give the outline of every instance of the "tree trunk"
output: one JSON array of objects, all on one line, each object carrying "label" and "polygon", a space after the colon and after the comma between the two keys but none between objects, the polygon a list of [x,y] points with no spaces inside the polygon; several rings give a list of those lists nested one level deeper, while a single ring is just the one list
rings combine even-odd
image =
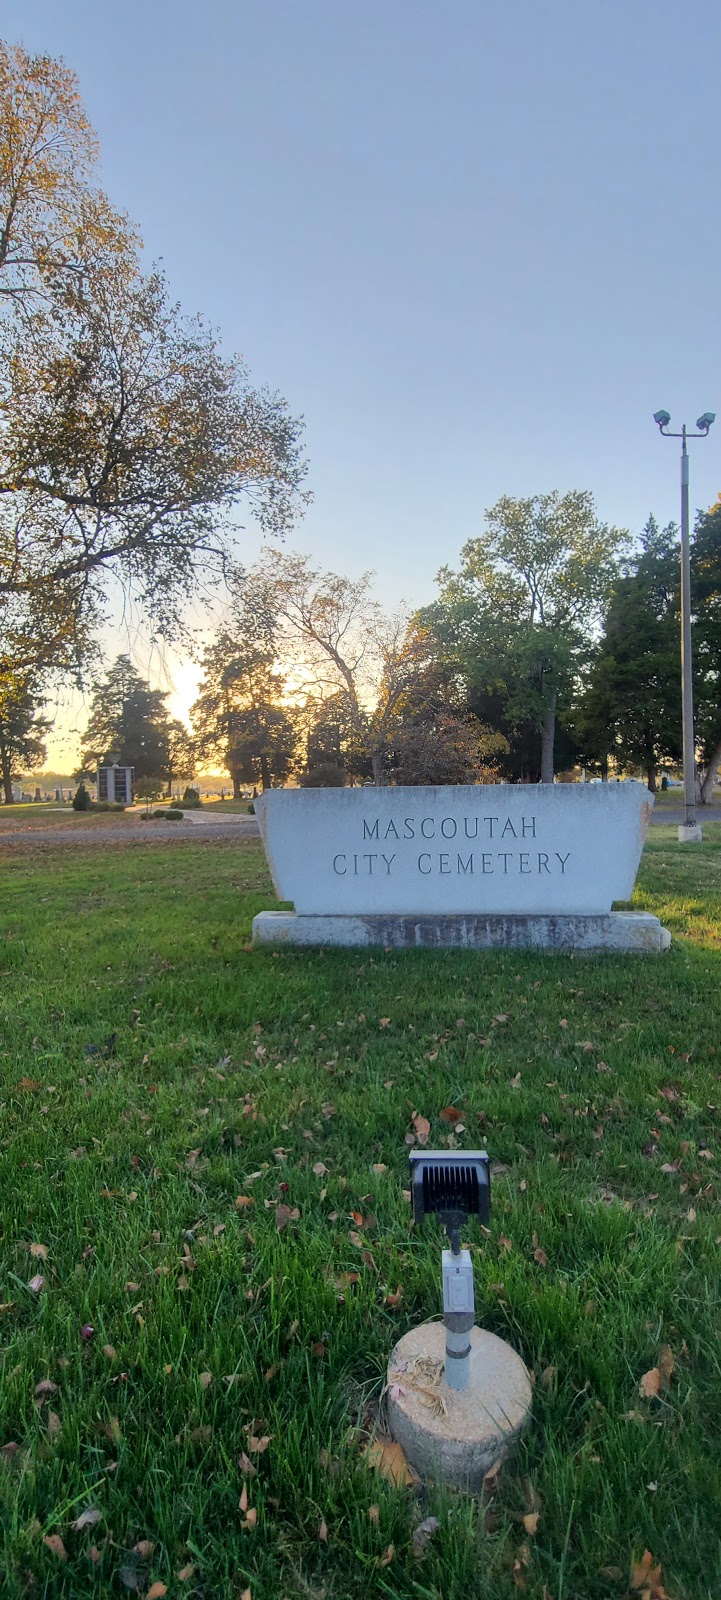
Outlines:
[{"label": "tree trunk", "polygon": [[602,783],[608,783],[608,775],[609,771],[608,756],[605,756],[602,761],[601,766],[601,779]]},{"label": "tree trunk", "polygon": [[4,743],[0,740],[0,763],[2,775],[2,783],[6,805],[13,805],[12,776],[10,758]]},{"label": "tree trunk", "polygon": [[267,754],[261,753],[260,759],[261,771],[262,787],[264,791],[271,789],[272,785],[271,778]]},{"label": "tree trunk", "polygon": [[238,800],[241,798],[240,787],[240,778],[235,772],[230,774],[232,780],[233,788],[233,796],[234,800]]},{"label": "tree trunk", "polygon": [[544,714],[541,732],[541,784],[552,784],[554,779],[554,750],[556,706],[556,695],[551,698]]},{"label": "tree trunk", "polygon": [[705,771],[700,787],[700,802],[703,806],[712,804],[713,790],[717,772],[721,761],[721,740],[719,740]]},{"label": "tree trunk", "polygon": [[383,764],[383,754],[382,750],[378,749],[373,751],[371,756],[373,779],[375,785],[380,786],[385,786],[386,782],[386,777]]},{"label": "tree trunk", "polygon": [[655,794],[657,791],[656,768],[655,764],[653,762],[649,762],[646,767],[647,777],[647,785],[650,792]]},{"label": "tree trunk", "polygon": [[167,798],[172,798],[172,787],[173,775],[171,770],[168,774],[167,793]]}]

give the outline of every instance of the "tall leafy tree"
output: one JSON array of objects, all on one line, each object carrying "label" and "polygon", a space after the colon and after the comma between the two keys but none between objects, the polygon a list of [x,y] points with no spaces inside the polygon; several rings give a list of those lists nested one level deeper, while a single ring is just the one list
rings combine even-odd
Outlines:
[{"label": "tall leafy tree", "polygon": [[309,557],[268,548],[259,563],[245,579],[245,602],[254,613],[264,617],[273,637],[275,654],[293,663],[295,674],[316,697],[330,698],[343,707],[342,721],[351,729],[354,753],[368,758],[375,784],[389,782],[394,732],[399,723],[404,700],[426,662],[426,645],[402,607],[392,614],[385,613],[372,596],[372,574],[366,573],[356,580],[317,568]]},{"label": "tall leafy tree", "polygon": [[698,517],[691,553],[696,728],[703,768],[701,779],[701,798],[703,803],[710,803],[721,760],[721,497],[710,510]]},{"label": "tall leafy tree", "polygon": [[137,779],[165,779],[168,771],[168,737],[169,721],[164,693],[150,688],[134,667],[127,655],[119,655],[93,694],[89,718],[83,739],[81,760],[83,767],[91,770],[111,756],[121,765],[134,767]]},{"label": "tall leafy tree", "polygon": [[664,761],[679,761],[681,754],[681,700],[679,666],[679,565],[678,532],[673,523],[661,530],[652,516],[642,533],[639,551],[631,560],[626,574],[616,580],[609,604],[604,631],[575,715],[575,731],[585,760],[606,775],[610,756],[622,766],[639,766],[645,771],[650,790],[656,790],[658,766]]},{"label": "tall leafy tree", "polygon": [[484,532],[464,545],[458,572],[445,568],[440,575],[441,594],[438,603],[423,614],[426,621],[436,631],[442,648],[462,674],[471,694],[480,690],[500,695],[505,717],[512,728],[533,724],[540,732],[540,780],[553,781],[557,716],[569,708],[576,683],[589,654],[618,565],[626,534],[599,521],[591,495],[583,492],[553,493],[519,499],[504,496],[487,512]]},{"label": "tall leafy tree", "polygon": [[164,727],[165,743],[165,772],[167,787],[167,795],[171,798],[174,783],[191,780],[196,773],[197,757],[193,738],[185,724],[178,719],[168,719]]},{"label": "tall leafy tree", "polygon": [[203,676],[198,697],[190,712],[199,760],[222,762],[232,779],[235,798],[239,797],[242,784],[260,784],[264,790],[288,776],[293,765],[298,737],[296,718],[290,705],[284,702],[284,680],[276,668],[273,652],[261,637],[224,630],[206,651],[203,661]]},{"label": "tall leafy tree", "polygon": [[0,407],[0,653],[18,670],[31,667],[78,669],[117,584],[137,598],[157,629],[167,634],[180,627],[184,603],[210,570],[223,571],[233,542],[235,508],[244,499],[266,531],[285,532],[302,503],[301,426],[278,396],[252,386],[242,361],[225,358],[212,332],[199,320],[186,319],[170,301],[161,273],[141,274],[134,233],[93,184],[96,147],[73,75],[60,63],[0,45]]},{"label": "tall leafy tree", "polygon": [[42,698],[35,691],[31,680],[25,676],[0,671],[0,771],[5,803],[13,804],[13,780],[42,765],[46,758],[45,738],[52,724],[42,713]]}]

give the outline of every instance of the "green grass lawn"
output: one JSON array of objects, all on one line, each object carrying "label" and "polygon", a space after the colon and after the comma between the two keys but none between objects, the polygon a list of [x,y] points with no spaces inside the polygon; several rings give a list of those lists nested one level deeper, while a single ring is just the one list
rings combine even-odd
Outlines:
[{"label": "green grass lawn", "polygon": [[[721,1317],[720,1312],[721,826],[699,847],[678,849],[673,827],[652,830],[635,904],[656,911],[675,934],[668,956],[594,959],[516,954],[252,951],[251,915],[274,902],[258,842],[151,843],[71,855],[4,855],[0,1019],[0,1592],[4,1598],[157,1595],[256,1600],[518,1600],[599,1600],[628,1595],[631,1563],[650,1550],[672,1600],[716,1600],[721,1591]],[[533,1427],[485,1499],[395,1487],[367,1466],[362,1447],[379,1423],[385,1366],[395,1339],[414,1322],[439,1313],[439,1232],[409,1228],[406,1142],[415,1112],[431,1120],[431,1144],[486,1145],[495,1164],[491,1237],[467,1230],[475,1255],[477,1319],[517,1347],[535,1375]],[[440,1521],[421,1561],[413,1556],[412,1529],[430,1515]],[[642,1396],[640,1379],[659,1367],[659,1395]],[[440,1113],[454,1105],[465,1130],[455,1135]],[[522,1518],[540,1510],[535,1537]]]},{"label": "green grass lawn", "polygon": [[214,811],[226,813],[245,814],[250,814],[251,802],[246,800],[235,800],[231,798],[202,801],[203,811]]}]

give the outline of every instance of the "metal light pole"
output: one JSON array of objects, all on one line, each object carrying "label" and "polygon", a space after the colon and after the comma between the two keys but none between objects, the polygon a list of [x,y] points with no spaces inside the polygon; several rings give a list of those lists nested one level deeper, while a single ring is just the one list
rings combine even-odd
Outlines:
[{"label": "metal light pole", "polygon": [[697,433],[689,434],[684,424],[680,433],[669,431],[670,414],[664,410],[654,414],[654,420],[665,437],[682,438],[681,463],[681,658],[684,794],[684,822],[678,829],[679,842],[701,842],[702,831],[696,817],[696,773],[693,705],[689,511],[689,461],[687,449],[687,438],[706,437],[715,418],[715,413],[705,412],[696,422]]}]

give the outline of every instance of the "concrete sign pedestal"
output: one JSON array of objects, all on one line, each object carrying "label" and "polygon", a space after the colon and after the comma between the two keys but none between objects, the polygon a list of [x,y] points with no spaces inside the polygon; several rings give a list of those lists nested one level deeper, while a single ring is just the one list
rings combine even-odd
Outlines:
[{"label": "concrete sign pedestal", "polygon": [[389,1361],[387,1401],[390,1434],[401,1445],[410,1464],[422,1478],[475,1493],[482,1489],[484,1477],[496,1461],[509,1456],[530,1416],[532,1391],[527,1368],[512,1347],[490,1332],[475,1327],[471,1330],[470,1385],[462,1390],[453,1389],[443,1381],[446,1335],[443,1322],[432,1322],[411,1329],[397,1344]]},{"label": "concrete sign pedestal", "polygon": [[630,899],[654,799],[639,782],[607,785],[514,785],[266,791],[254,805],[278,898],[294,903],[295,912],[262,913],[253,920],[253,940],[258,943],[582,950],[661,951],[671,940],[655,917],[610,911],[614,901]]},{"label": "concrete sign pedestal", "polygon": [[453,917],[369,916],[302,916],[289,912],[262,912],[252,920],[253,943],[270,945],[341,946],[400,948],[531,949],[550,952],[573,951],[589,953],[603,951],[657,953],[670,947],[671,935],[652,914],[616,912],[601,916],[462,916]]}]

